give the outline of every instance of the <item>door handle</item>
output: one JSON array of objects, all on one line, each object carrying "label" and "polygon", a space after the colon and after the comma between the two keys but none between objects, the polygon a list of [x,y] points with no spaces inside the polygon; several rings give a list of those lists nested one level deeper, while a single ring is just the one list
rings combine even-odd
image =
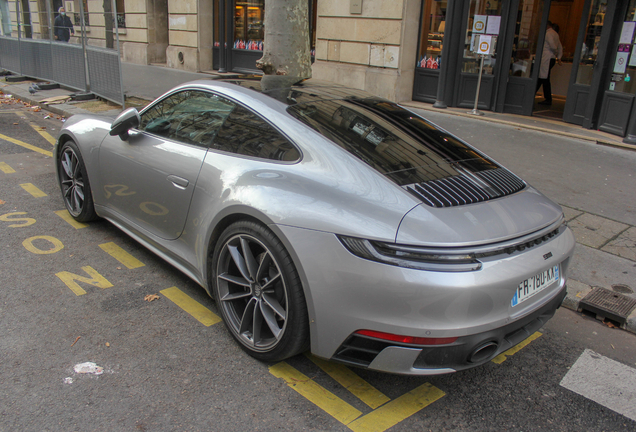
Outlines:
[{"label": "door handle", "polygon": [[174,175],[170,175],[166,178],[171,182],[172,182],[175,187],[182,189],[186,189],[189,184],[188,180]]}]

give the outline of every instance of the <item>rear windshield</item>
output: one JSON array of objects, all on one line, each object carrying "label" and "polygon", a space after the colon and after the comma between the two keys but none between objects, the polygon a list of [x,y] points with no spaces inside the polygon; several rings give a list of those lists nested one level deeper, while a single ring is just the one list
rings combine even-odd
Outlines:
[{"label": "rear windshield", "polygon": [[473,173],[498,168],[497,164],[458,139],[394,103],[378,98],[354,98],[331,100],[316,100],[287,107],[287,111],[293,116],[391,179],[400,186],[437,180],[469,172]]}]

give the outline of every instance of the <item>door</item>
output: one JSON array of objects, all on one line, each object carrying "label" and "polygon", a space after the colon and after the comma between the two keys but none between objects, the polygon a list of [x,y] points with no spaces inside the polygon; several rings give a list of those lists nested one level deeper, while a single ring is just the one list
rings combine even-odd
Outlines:
[{"label": "door", "polygon": [[626,9],[617,9],[616,15],[623,18],[619,25],[614,25],[614,34],[610,45],[612,54],[609,60],[610,69],[601,86],[603,96],[598,123],[598,130],[625,137],[633,108],[636,91],[636,55],[634,51],[634,37],[636,33],[636,0],[630,0]]},{"label": "door", "polygon": [[496,83],[500,72],[501,66],[498,62],[499,55],[504,37],[507,20],[501,18],[508,15],[509,2],[482,0],[472,0],[465,4],[463,21],[467,24],[464,36],[464,49],[459,53],[460,57],[459,61],[460,67],[458,84],[455,96],[454,106],[469,108],[474,108],[480,65],[480,56],[476,54],[475,41],[479,36],[484,35],[491,38],[491,46],[496,47],[493,55],[484,56],[483,69],[480,88],[478,109],[493,110],[496,91]]},{"label": "door", "polygon": [[117,136],[108,136],[101,145],[99,153],[99,174],[104,188],[99,193],[105,206],[119,215],[125,221],[161,238],[170,240],[178,238],[183,231],[197,178],[208,148],[222,124],[233,108],[233,104],[211,93],[195,90],[186,90],[167,96],[143,112],[138,130],[131,133],[126,141]]},{"label": "door", "polygon": [[516,7],[516,12],[512,13],[510,18],[514,21],[509,26],[506,40],[513,40],[512,47],[507,47],[510,51],[510,65],[508,70],[502,70],[502,75],[507,75],[506,80],[501,79],[501,85],[506,85],[505,92],[501,92],[500,102],[503,99],[503,112],[527,115],[531,115],[534,101],[539,70],[535,65],[540,63],[542,50],[538,47],[542,47],[545,31],[540,31],[546,27],[548,12],[544,0],[518,0],[518,5],[513,1],[510,7]]},{"label": "door", "polygon": [[612,24],[616,13],[617,2],[607,2],[607,0],[586,0],[581,20],[572,70],[563,119],[567,122],[577,124],[587,128],[593,128],[597,121],[601,105],[602,91],[602,85],[607,73],[610,58],[609,51],[610,40],[612,35]]}]

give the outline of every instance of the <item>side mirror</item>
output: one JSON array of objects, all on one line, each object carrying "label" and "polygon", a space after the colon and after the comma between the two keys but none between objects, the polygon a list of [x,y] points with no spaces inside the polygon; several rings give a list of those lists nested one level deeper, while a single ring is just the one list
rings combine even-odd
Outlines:
[{"label": "side mirror", "polygon": [[128,137],[128,131],[139,126],[141,121],[140,116],[136,108],[128,108],[118,115],[111,125],[111,129],[109,133],[112,136],[119,135],[122,140],[126,140]]}]

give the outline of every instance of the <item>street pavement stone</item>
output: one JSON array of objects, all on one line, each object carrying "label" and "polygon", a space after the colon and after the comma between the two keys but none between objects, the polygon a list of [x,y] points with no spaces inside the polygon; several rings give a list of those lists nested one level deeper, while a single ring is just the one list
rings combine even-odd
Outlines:
[{"label": "street pavement stone", "polygon": [[566,206],[560,206],[562,207],[566,221],[569,221],[583,214],[583,212]]},{"label": "street pavement stone", "polygon": [[636,262],[636,227],[631,227],[622,233],[615,239],[602,248],[601,250],[605,251]]},{"label": "street pavement stone", "polygon": [[586,213],[567,223],[574,233],[578,243],[595,248],[600,248],[606,244],[624,231],[630,227],[628,225],[590,214]]}]

